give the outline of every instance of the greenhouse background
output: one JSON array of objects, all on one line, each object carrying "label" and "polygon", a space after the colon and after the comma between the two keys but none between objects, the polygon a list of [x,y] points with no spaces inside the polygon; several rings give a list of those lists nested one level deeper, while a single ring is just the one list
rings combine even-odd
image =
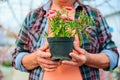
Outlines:
[{"label": "greenhouse background", "polygon": [[[11,60],[11,51],[14,49],[15,45],[15,41],[17,37],[19,31],[26,15],[32,10],[37,8],[42,4],[44,4],[40,2],[43,0],[0,0],[0,80],[28,80],[28,74],[23,72],[18,71],[14,69],[10,66]],[[120,4],[119,0],[82,0],[82,1],[84,4],[92,6],[98,8],[106,19],[110,27],[110,31],[112,34],[113,38],[112,38],[115,42],[118,48],[118,49],[120,53]],[[120,69],[118,66],[118,68],[113,71],[109,72],[106,72],[101,70],[101,80],[120,80],[120,79],[118,79],[120,76]],[[120,67],[120,59],[119,61],[119,65]],[[44,0],[45,2],[48,0]]]}]

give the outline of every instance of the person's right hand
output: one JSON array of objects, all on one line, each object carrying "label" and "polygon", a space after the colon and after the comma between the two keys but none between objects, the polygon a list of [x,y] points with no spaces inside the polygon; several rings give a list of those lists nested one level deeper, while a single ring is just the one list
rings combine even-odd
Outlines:
[{"label": "person's right hand", "polygon": [[54,61],[50,60],[51,54],[48,49],[48,45],[46,45],[41,47],[36,51],[37,55],[37,58],[36,59],[40,67],[44,70],[48,71],[52,71],[56,70],[57,66],[58,68],[59,62]]}]

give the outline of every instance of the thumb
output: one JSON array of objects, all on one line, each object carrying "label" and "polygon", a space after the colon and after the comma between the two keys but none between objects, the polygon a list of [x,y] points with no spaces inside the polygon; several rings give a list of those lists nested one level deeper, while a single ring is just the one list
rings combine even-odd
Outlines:
[{"label": "thumb", "polygon": [[48,41],[46,39],[45,44],[45,45],[49,45]]},{"label": "thumb", "polygon": [[48,45],[43,45],[45,46],[42,46],[38,49],[44,51],[48,49]]},{"label": "thumb", "polygon": [[50,58],[51,56],[52,55],[48,52],[47,52],[40,53],[40,56],[46,58]]},{"label": "thumb", "polygon": [[48,41],[46,39],[44,45],[39,48],[39,50],[43,50],[43,51],[47,49],[48,49]]},{"label": "thumb", "polygon": [[74,46],[74,49],[80,54],[85,54],[87,52],[85,50],[77,46]]},{"label": "thumb", "polygon": [[79,43],[79,38],[77,33],[75,36],[74,45],[76,46],[80,46]]}]

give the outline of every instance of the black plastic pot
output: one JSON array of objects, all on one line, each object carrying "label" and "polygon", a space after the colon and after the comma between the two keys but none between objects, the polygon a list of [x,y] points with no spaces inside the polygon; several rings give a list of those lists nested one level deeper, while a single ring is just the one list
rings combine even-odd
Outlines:
[{"label": "black plastic pot", "polygon": [[50,51],[52,55],[51,58],[51,60],[70,60],[71,58],[69,55],[70,51],[71,53],[73,48],[73,44],[74,38],[72,37],[68,38],[70,37],[49,37],[51,38],[47,38],[49,45]]}]

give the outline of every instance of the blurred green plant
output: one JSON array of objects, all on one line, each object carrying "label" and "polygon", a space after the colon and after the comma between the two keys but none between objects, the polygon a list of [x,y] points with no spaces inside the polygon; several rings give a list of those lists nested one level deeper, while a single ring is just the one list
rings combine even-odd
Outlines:
[{"label": "blurred green plant", "polygon": [[12,67],[12,62],[10,61],[5,61],[7,62],[3,62],[2,65],[3,66],[8,67]]}]

